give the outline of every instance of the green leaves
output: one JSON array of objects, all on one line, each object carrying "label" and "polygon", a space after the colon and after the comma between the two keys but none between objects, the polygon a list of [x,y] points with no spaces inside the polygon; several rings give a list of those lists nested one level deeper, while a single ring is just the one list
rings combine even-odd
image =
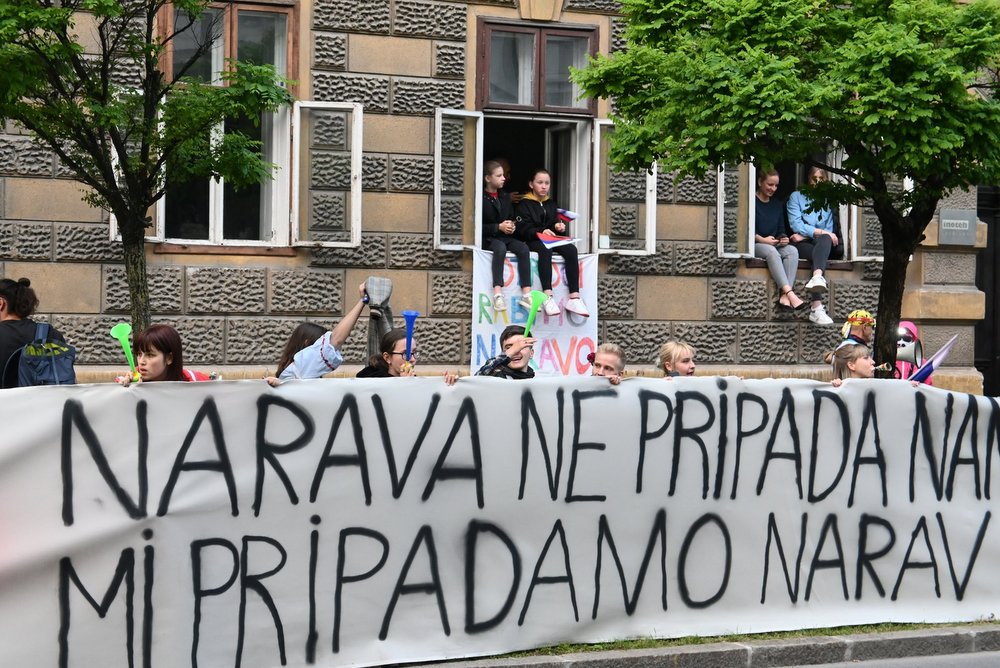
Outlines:
[{"label": "green leaves", "polygon": [[[992,95],[992,80],[982,77],[982,68],[997,63],[1000,56],[1000,2],[983,0],[966,5],[937,0],[862,0],[847,5],[823,0],[628,0],[622,3],[628,20],[628,50],[595,60],[573,77],[589,95],[614,98],[618,131],[614,134],[612,158],[619,166],[634,169],[659,159],[662,169],[698,174],[720,163],[754,160],[773,163],[826,151],[832,140],[854,150],[844,163],[870,189],[876,182],[912,178],[917,186],[938,190],[967,185],[990,175],[1000,176],[999,109]],[[990,95],[969,94],[969,85],[991,86]]]}]

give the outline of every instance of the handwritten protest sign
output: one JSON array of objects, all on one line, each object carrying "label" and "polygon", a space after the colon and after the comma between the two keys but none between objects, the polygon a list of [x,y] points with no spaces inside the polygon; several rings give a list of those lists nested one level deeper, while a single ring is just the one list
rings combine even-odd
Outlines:
[{"label": "handwritten protest sign", "polygon": [[[585,317],[563,310],[556,316],[549,316],[539,311],[531,328],[531,335],[537,339],[531,364],[538,376],[577,376],[590,374],[590,366],[586,356],[597,348],[598,303],[597,294],[597,255],[580,255],[580,293],[592,315]],[[505,260],[503,289],[508,306],[508,311],[495,312],[490,299],[493,293],[491,269],[492,253],[476,249],[474,253],[471,373],[475,373],[487,360],[501,353],[499,335],[507,325],[525,325],[529,315],[528,310],[518,304],[521,292],[517,282],[517,260],[512,255]],[[553,297],[562,305],[568,297],[564,265],[559,257],[555,256],[553,264]],[[532,254],[532,277],[534,288],[540,290],[536,255]]]},{"label": "handwritten protest sign", "polygon": [[471,377],[449,388],[436,378],[295,381],[273,389],[261,382],[175,383],[5,390],[0,415],[0,666],[350,666],[482,655],[563,642],[588,642],[630,637],[752,632],[872,622],[971,620],[997,613],[1000,588],[992,567],[1000,557],[1000,533],[992,520],[993,466],[1000,458],[1000,406],[992,399],[911,386],[903,381],[850,381],[838,390],[814,381],[745,381],[715,378],[629,379],[615,388],[599,377],[521,382]]}]

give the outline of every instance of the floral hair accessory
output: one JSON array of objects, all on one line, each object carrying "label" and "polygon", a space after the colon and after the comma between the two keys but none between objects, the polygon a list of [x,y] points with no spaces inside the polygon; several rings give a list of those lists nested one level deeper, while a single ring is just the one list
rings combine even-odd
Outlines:
[{"label": "floral hair accessory", "polygon": [[595,352],[590,352],[586,357],[587,361],[592,365],[594,364],[596,356]]}]

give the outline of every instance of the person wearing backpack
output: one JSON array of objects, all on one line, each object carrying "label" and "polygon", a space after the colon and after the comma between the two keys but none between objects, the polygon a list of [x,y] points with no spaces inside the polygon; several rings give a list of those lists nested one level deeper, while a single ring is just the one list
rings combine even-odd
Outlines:
[{"label": "person wearing backpack", "polygon": [[[35,340],[36,336],[36,322],[31,319],[39,303],[36,293],[30,286],[30,280],[26,278],[16,280],[5,278],[0,281],[0,374],[0,388],[11,388],[19,386],[18,373],[19,365],[17,359],[12,360],[12,356],[19,356],[23,346]],[[63,335],[54,328],[49,327],[46,339],[51,340],[64,341]]]}]

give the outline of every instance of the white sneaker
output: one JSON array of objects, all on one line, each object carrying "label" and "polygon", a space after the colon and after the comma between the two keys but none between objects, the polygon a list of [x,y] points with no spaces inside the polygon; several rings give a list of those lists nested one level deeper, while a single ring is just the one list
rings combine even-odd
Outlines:
[{"label": "white sneaker", "polygon": [[543,302],[543,310],[546,315],[552,317],[559,315],[561,310],[556,299],[550,296]]},{"label": "white sneaker", "polygon": [[813,293],[825,293],[828,289],[827,281],[822,274],[818,275],[814,275],[805,285],[806,290]]},{"label": "white sneaker", "polygon": [[589,317],[590,313],[582,299],[578,298],[573,298],[566,301],[564,305],[565,310],[585,317]]},{"label": "white sneaker", "polygon": [[809,319],[812,323],[820,325],[828,325],[833,324],[833,320],[829,316],[825,309],[821,304],[819,307],[810,311]]},{"label": "white sneaker", "polygon": [[533,303],[532,297],[530,293],[526,293],[521,296],[518,300],[518,304],[530,313]]},{"label": "white sneaker", "polygon": [[495,293],[492,299],[493,309],[498,312],[507,310],[507,306],[506,301],[502,293]]}]

